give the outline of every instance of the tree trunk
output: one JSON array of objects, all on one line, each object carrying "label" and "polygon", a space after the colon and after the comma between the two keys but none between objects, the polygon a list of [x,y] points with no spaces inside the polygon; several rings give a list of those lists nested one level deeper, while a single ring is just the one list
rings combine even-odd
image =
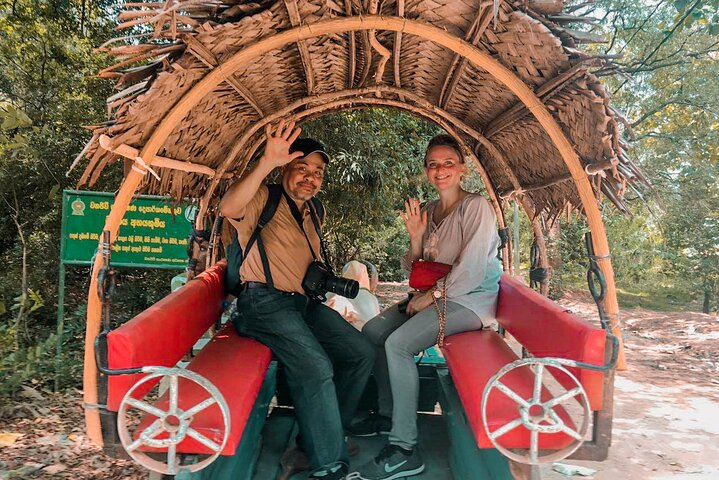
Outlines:
[{"label": "tree trunk", "polygon": [[17,197],[13,190],[14,204],[14,208],[6,199],[6,201],[12,212],[11,216],[17,229],[22,248],[22,255],[21,266],[22,270],[21,277],[21,287],[20,304],[18,310],[17,316],[14,323],[15,333],[15,339],[14,346],[16,351],[20,350],[21,341],[20,343],[21,333],[25,327],[24,322],[26,314],[28,298],[27,277],[27,246],[25,237],[23,231],[23,226],[19,220],[19,207]]},{"label": "tree trunk", "polygon": [[704,287],[704,295],[702,312],[706,314],[710,313],[710,301],[713,293],[708,287]]},{"label": "tree trunk", "polygon": [[553,222],[549,224],[547,232],[547,252],[549,267],[552,273],[552,280],[549,286],[549,297],[554,299],[562,297],[562,288],[563,288],[561,276],[562,268],[562,259],[559,251],[560,231],[560,218],[555,218]]}]

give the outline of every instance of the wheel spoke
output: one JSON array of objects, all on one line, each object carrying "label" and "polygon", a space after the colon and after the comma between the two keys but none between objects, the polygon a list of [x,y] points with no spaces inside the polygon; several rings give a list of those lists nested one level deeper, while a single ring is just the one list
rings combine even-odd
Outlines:
[{"label": "wheel spoke", "polygon": [[579,441],[583,440],[581,435],[576,431],[568,427],[563,423],[562,422],[559,426],[562,432],[563,432]]},{"label": "wheel spoke", "polygon": [[562,403],[567,400],[581,394],[582,390],[581,387],[575,387],[575,388],[564,393],[545,402],[545,407],[551,408],[558,404]]},{"label": "wheel spoke", "polygon": [[187,419],[192,417],[201,411],[216,403],[216,399],[214,397],[210,397],[202,402],[187,410],[182,414],[181,419]]},{"label": "wheel spoke", "polygon": [[128,452],[132,452],[137,449],[137,448],[143,444],[143,438],[139,438],[133,442],[129,445],[128,445],[126,449]]},{"label": "wheel spoke", "polygon": [[192,428],[187,428],[187,435],[188,435],[196,440],[214,452],[220,452],[221,446],[212,441]]},{"label": "wheel spoke", "polygon": [[127,447],[127,451],[131,452],[137,449],[137,448],[163,431],[162,426],[163,422],[161,419],[157,419],[148,427],[140,433],[139,438],[134,441]]},{"label": "wheel spoke", "polygon": [[169,398],[169,413],[175,414],[177,410],[178,402],[178,397],[179,393],[178,388],[178,375],[170,375]]},{"label": "wheel spoke", "polygon": [[162,424],[163,426],[163,419],[157,419],[147,428],[140,434],[140,439],[145,440],[151,439],[163,431]]},{"label": "wheel spoke", "polygon": [[536,363],[535,379],[533,392],[533,396],[532,403],[539,403],[541,400],[542,378],[544,369],[544,365],[540,363]]},{"label": "wheel spoke", "polygon": [[171,444],[168,448],[167,456],[167,460],[168,474],[173,475],[177,474],[176,453],[176,444]]},{"label": "wheel spoke", "polygon": [[523,423],[521,418],[518,418],[504,425],[490,434],[490,438],[493,440],[503,435],[517,427]]},{"label": "wheel spoke", "polygon": [[516,393],[504,384],[496,380],[495,384],[496,388],[518,404],[525,408],[529,408],[530,404]]},{"label": "wheel spoke", "polygon": [[539,430],[532,430],[530,436],[530,461],[533,465],[537,463],[539,447],[538,443],[539,437]]},{"label": "wheel spoke", "polygon": [[128,398],[127,401],[128,404],[138,409],[155,416],[156,417],[161,418],[165,416],[166,412],[158,408],[153,406],[146,402],[136,399],[132,398]]}]

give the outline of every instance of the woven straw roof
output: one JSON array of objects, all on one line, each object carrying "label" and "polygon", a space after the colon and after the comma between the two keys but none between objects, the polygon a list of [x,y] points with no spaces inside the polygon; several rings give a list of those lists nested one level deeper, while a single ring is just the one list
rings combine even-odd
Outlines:
[{"label": "woven straw roof", "polygon": [[[156,3],[127,3],[118,17],[131,36],[141,29],[148,33],[108,43],[99,49],[117,58],[115,64],[100,72],[101,77],[116,78],[119,93],[108,99],[109,122],[92,128],[94,135],[80,156],[90,159],[80,182],[92,185],[110,163],[141,150],[165,115],[194,86],[239,50],[294,27],[350,16],[375,15],[402,17],[440,28],[488,53],[520,78],[546,105],[581,158],[598,197],[605,194],[621,211],[626,211],[624,193],[627,187],[645,182],[636,168],[627,158],[620,134],[621,117],[610,107],[607,93],[591,71],[603,61],[579,51],[576,44],[600,40],[566,27],[581,20],[562,13],[562,0],[506,2],[459,0],[311,0],[307,1],[169,0]],[[461,56],[421,36],[379,29],[324,35],[289,43],[254,59],[201,99],[169,136],[159,153],[163,158],[196,164],[191,172],[170,168],[156,162],[159,179],[147,174],[142,190],[147,193],[200,197],[210,189],[218,195],[243,172],[250,158],[262,149],[262,123],[280,118],[303,121],[342,110],[383,106],[405,110],[435,122],[456,136],[487,173],[495,195],[503,198],[521,192],[532,201],[536,211],[558,212],[568,204],[580,206],[577,190],[561,156],[540,123],[502,83]]]}]

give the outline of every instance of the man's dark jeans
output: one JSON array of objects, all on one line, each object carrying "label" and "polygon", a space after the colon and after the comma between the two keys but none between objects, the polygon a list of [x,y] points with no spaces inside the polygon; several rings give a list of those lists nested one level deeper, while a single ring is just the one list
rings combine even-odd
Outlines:
[{"label": "man's dark jeans", "polygon": [[306,296],[259,288],[246,290],[237,299],[237,316],[232,320],[239,334],[255,339],[269,347],[285,369],[300,429],[303,449],[308,454],[312,469],[331,466],[339,462],[348,463],[343,430],[349,426],[374,363],[375,349],[367,339],[336,312],[328,307],[309,300]]}]

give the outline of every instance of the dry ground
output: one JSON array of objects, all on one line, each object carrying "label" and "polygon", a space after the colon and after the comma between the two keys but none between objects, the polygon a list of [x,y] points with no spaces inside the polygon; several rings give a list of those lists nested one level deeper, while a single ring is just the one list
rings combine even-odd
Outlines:
[{"label": "dry ground", "polygon": [[[597,471],[590,477],[599,480],[711,480],[719,479],[719,317],[692,312],[668,313],[634,309],[622,312],[629,370],[618,373],[616,383],[614,437],[609,459],[601,463],[568,461],[564,463],[589,467]],[[80,392],[58,394],[28,389],[24,401],[0,409],[0,480],[11,478],[101,479],[140,478],[141,471],[130,462],[108,459],[84,437]],[[587,294],[575,291],[560,302],[581,316],[596,321],[596,310]],[[403,296],[404,284],[382,284],[381,301],[386,304]],[[546,467],[542,478],[548,480],[570,478]]]}]

